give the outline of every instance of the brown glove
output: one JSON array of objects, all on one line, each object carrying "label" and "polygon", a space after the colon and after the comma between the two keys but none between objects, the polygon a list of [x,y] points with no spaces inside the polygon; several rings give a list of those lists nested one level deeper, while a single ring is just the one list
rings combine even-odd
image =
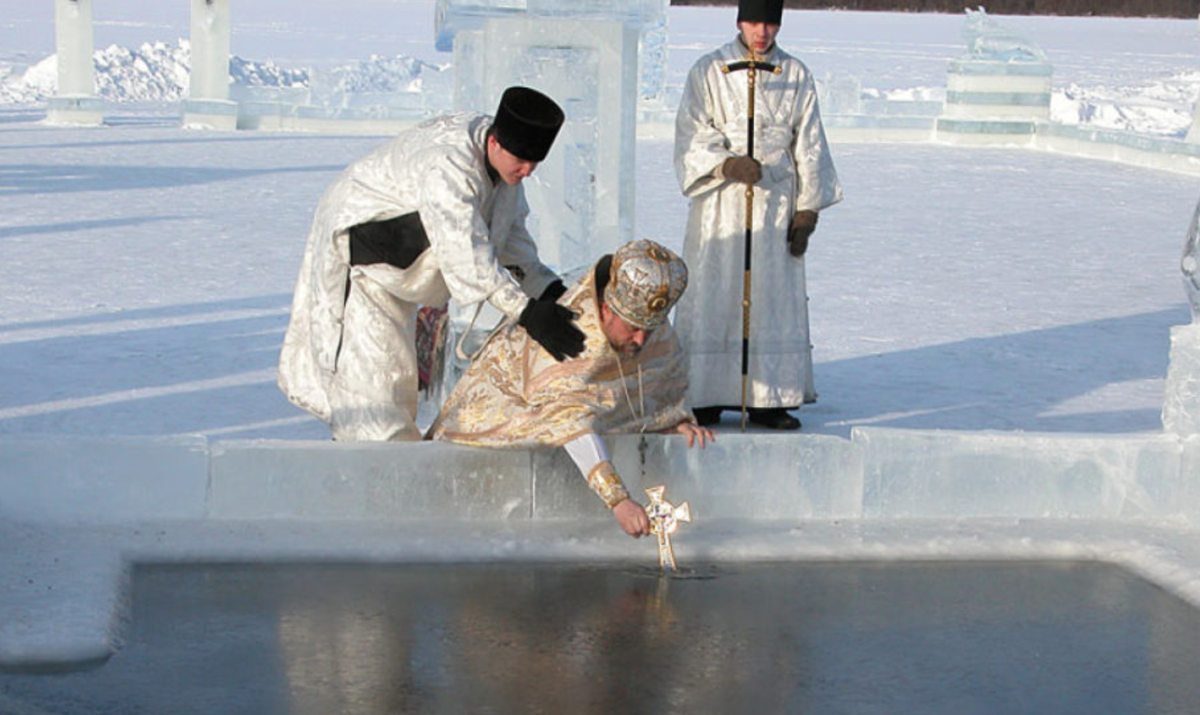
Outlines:
[{"label": "brown glove", "polygon": [[748,156],[739,156],[726,159],[721,167],[723,176],[733,181],[750,185],[757,183],[761,179],[762,173],[761,166],[758,161]]},{"label": "brown glove", "polygon": [[795,213],[790,223],[788,231],[788,239],[789,251],[793,257],[802,257],[807,250],[809,238],[816,228],[818,221],[818,214],[810,210],[804,210]]}]

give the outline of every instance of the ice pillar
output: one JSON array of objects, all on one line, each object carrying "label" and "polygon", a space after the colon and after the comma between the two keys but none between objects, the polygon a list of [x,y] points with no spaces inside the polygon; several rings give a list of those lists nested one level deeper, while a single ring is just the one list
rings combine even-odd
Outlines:
[{"label": "ice pillar", "polygon": [[190,36],[192,52],[189,95],[183,104],[183,121],[186,126],[233,130],[237,125],[237,104],[229,100],[229,62],[231,51],[231,23],[230,0],[191,0]]},{"label": "ice pillar", "polygon": [[102,120],[102,103],[95,93],[93,55],[94,48],[92,0],[55,0],[55,19],[57,78],[57,93],[48,100],[47,122],[54,124],[99,124]]}]

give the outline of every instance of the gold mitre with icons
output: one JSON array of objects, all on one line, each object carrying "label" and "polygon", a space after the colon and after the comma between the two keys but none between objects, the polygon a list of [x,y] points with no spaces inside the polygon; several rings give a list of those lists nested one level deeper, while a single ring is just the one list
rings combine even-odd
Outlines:
[{"label": "gold mitre with icons", "polygon": [[641,239],[624,244],[614,254],[611,266],[609,282],[604,291],[604,303],[624,321],[634,327],[649,330],[664,324],[670,311],[687,287],[688,271],[684,261],[674,252],[651,240]]}]

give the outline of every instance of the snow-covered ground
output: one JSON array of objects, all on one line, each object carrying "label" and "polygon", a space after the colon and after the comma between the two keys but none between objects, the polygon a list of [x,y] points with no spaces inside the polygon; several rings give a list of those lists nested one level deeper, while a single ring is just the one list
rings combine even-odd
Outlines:
[{"label": "snow-covered ground", "polygon": [[[274,365],[309,218],[322,189],[342,167],[380,142],[383,137],[189,131],[178,128],[177,106],[160,100],[178,95],[188,28],[187,4],[125,0],[95,4],[100,86],[113,91],[108,127],[73,129],[42,126],[39,100],[54,46],[52,3],[26,3],[0,17],[0,65],[11,101],[0,104],[0,231],[5,259],[0,265],[0,433],[323,437],[324,427],[287,403],[274,386]],[[848,199],[825,214],[808,259],[819,402],[802,414],[807,432],[846,435],[855,423],[931,428],[1109,432],[1157,431],[1170,326],[1190,321],[1177,263],[1198,189],[1196,178],[1089,160],[1017,150],[837,143],[833,149]],[[1040,45],[1055,65],[1055,118],[1176,136],[1186,132],[1200,78],[1195,21],[1008,17],[999,20]],[[451,57],[433,50],[432,2],[310,1],[297,13],[293,3],[264,0],[235,7],[233,43],[243,83],[301,81],[310,68],[359,68],[359,82],[396,82],[397,73],[444,68]],[[964,53],[962,16],[788,11],[780,42],[804,57],[819,77],[855,77],[866,91],[908,96],[940,92],[947,61]],[[670,141],[639,141],[637,234],[679,245],[686,209],[672,174]],[[732,33],[729,8],[671,8],[668,82],[677,82],[696,55]]]}]

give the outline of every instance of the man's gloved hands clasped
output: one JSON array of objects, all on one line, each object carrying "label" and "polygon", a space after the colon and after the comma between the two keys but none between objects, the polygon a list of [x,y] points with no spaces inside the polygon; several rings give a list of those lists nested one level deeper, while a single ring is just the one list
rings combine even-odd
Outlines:
[{"label": "man's gloved hands clasped", "polygon": [[737,156],[726,159],[722,164],[721,172],[724,177],[736,182],[750,185],[755,184],[761,179],[762,173],[761,164],[750,156]]},{"label": "man's gloved hands clasped", "polygon": [[809,238],[816,228],[818,221],[818,214],[810,210],[803,210],[795,213],[790,222],[788,232],[788,244],[790,254],[794,257],[802,257],[807,249]]},{"label": "man's gloved hands clasped", "polygon": [[567,308],[558,304],[552,300],[540,300],[531,300],[518,319],[518,324],[525,328],[529,335],[551,354],[558,361],[579,355],[583,349],[585,336],[583,332],[572,323],[576,315]]}]

